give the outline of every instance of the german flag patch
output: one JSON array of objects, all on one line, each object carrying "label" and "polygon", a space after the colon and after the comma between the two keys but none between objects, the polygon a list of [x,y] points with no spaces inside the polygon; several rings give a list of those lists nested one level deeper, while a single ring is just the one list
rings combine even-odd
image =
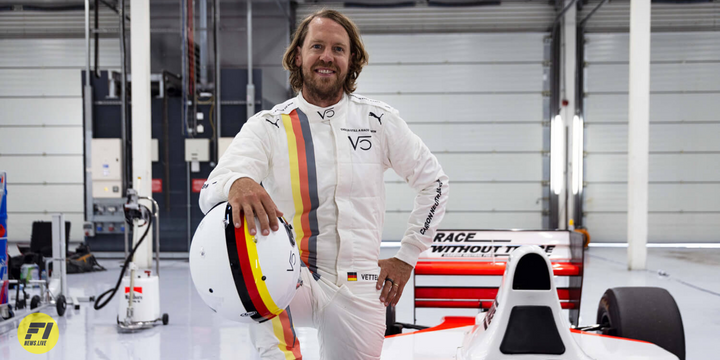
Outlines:
[{"label": "german flag patch", "polygon": [[357,272],[348,272],[347,275],[347,280],[350,281],[357,281]]}]

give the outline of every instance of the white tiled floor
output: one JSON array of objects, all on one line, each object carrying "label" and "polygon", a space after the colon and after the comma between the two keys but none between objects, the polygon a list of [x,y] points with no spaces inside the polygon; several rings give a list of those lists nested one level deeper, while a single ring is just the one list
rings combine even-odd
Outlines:
[{"label": "white tiled floor", "polygon": [[[187,262],[166,260],[161,264],[161,310],[170,314],[170,324],[130,334],[119,334],[116,326],[117,298],[101,311],[93,311],[91,304],[83,304],[80,310],[69,309],[65,317],[58,317],[53,310],[45,311],[55,317],[60,329],[60,338],[55,348],[45,355],[32,355],[20,347],[15,328],[0,333],[0,359],[66,359],[70,360],[105,359],[258,359],[250,345],[246,326],[221,319],[202,303],[191,282]],[[606,288],[618,286],[658,286],[668,289],[675,298],[681,310],[685,326],[688,360],[720,359],[720,266],[720,250],[649,249],[648,264],[649,271],[626,271],[626,249],[591,248],[586,254],[586,265],[581,324],[593,324],[598,301]],[[99,294],[114,284],[119,273],[119,260],[103,260],[108,272],[68,276],[72,294],[85,296]],[[311,329],[298,329],[305,360],[318,359],[317,342],[314,338],[315,331]],[[411,295],[405,294],[398,309],[398,322],[412,322]],[[418,323],[430,325],[439,318],[438,314],[418,314]],[[391,257],[396,249],[383,248],[382,257]],[[656,270],[662,270],[670,276],[659,276]]]}]

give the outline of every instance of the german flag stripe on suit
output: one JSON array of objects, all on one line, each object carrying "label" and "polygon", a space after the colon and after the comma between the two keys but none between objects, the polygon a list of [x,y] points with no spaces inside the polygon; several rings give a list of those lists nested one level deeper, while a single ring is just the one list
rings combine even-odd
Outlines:
[{"label": "german flag stripe on suit", "polygon": [[298,241],[300,256],[313,275],[315,279],[320,279],[317,270],[317,247],[318,223],[316,211],[319,205],[317,186],[317,176],[313,141],[307,116],[300,109],[295,109],[289,114],[282,114],[282,121],[287,137],[289,156],[289,162],[295,213],[292,222]]}]

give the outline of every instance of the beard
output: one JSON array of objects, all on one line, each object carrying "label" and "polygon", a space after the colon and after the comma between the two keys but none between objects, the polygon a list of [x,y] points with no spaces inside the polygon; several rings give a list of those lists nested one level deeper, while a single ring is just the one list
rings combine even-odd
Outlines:
[{"label": "beard", "polygon": [[[303,68],[303,83],[306,94],[309,98],[313,98],[319,100],[326,101],[335,100],[342,91],[348,73],[342,74],[341,75],[335,66],[320,63],[312,68],[308,69]],[[314,67],[325,67],[333,69],[337,76],[334,80],[332,77],[326,78],[318,77],[313,70]]]}]

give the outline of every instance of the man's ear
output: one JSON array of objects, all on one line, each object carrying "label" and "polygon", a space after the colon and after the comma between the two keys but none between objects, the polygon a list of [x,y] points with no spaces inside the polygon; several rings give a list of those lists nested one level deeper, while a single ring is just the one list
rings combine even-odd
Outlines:
[{"label": "man's ear", "polygon": [[299,45],[296,49],[295,60],[295,64],[297,67],[301,67],[302,65],[301,47]]}]

